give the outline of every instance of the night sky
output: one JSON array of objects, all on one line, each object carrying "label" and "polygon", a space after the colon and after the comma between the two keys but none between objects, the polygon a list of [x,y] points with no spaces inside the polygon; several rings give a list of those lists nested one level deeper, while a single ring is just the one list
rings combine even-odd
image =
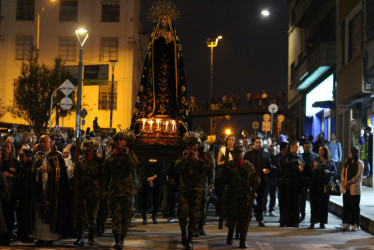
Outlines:
[{"label": "night sky", "polygon": [[[221,97],[225,94],[229,95],[234,94],[244,99],[246,92],[250,91],[253,95],[265,89],[269,93],[281,92],[287,89],[287,66],[288,36],[287,32],[288,6],[284,0],[173,0],[180,13],[180,18],[173,24],[180,39],[183,52],[188,96],[194,95],[199,99],[205,99],[209,97],[210,57],[210,49],[206,45],[206,38],[222,35],[223,39],[219,41],[218,47],[214,48],[213,95],[216,99]],[[152,33],[153,25],[147,18],[148,11],[154,0],[141,0],[141,19],[144,32]],[[264,18],[259,12],[266,7],[274,15]],[[246,124],[257,118],[245,117]],[[232,118],[228,123],[236,123]],[[237,131],[241,125],[236,124]]]}]

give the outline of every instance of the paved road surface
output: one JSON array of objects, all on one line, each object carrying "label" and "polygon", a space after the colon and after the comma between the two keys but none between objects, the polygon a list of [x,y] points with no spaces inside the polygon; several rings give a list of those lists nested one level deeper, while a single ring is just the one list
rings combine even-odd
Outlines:
[{"label": "paved road surface", "polygon": [[[326,225],[326,229],[309,229],[309,218],[306,218],[306,222],[301,223],[300,228],[279,228],[278,217],[264,216],[266,227],[262,228],[258,226],[256,222],[252,222],[249,228],[247,237],[248,249],[283,250],[303,249],[307,250],[320,249],[374,249],[374,236],[364,231],[352,232],[345,232],[341,231],[341,219],[329,213],[329,224]],[[180,230],[177,223],[168,223],[165,219],[159,218],[159,224],[154,225],[152,223],[145,226],[141,225],[142,220],[138,218],[134,218],[128,236],[125,240],[125,249],[184,249],[180,242]],[[218,230],[218,221],[213,217],[209,215],[206,230],[208,235],[194,239],[194,249],[237,249],[239,244],[237,239],[232,246],[226,245],[226,239],[227,229]],[[110,224],[108,224],[104,236],[96,239],[97,244],[97,248],[105,249],[109,249],[113,243],[114,239],[111,233]],[[55,242],[55,249],[69,249],[73,248],[73,239],[67,239]],[[31,249],[33,245],[14,242],[11,247],[0,249]],[[87,246],[79,249],[92,249]]]}]

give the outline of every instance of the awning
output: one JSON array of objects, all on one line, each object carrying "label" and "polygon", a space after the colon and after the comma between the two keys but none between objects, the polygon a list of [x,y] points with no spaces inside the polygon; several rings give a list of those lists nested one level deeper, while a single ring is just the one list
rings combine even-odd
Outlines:
[{"label": "awning", "polygon": [[312,107],[316,108],[320,107],[318,108],[328,108],[332,109],[335,108],[335,103],[333,101],[329,100],[330,101],[318,101],[313,103],[312,106]]},{"label": "awning", "polygon": [[374,98],[369,94],[360,94],[362,95],[357,95],[350,98],[343,106],[343,108],[352,108],[358,103],[367,103],[374,100]]}]

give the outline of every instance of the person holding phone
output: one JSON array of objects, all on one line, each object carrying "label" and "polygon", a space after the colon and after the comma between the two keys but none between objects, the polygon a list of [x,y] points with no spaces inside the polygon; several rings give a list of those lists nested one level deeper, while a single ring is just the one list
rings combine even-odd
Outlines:
[{"label": "person holding phone", "polygon": [[328,221],[328,211],[329,195],[324,194],[324,186],[329,183],[332,176],[336,176],[337,172],[336,167],[334,163],[330,158],[330,154],[328,146],[320,146],[318,151],[319,157],[315,159],[314,164],[313,170],[311,187],[310,194],[311,220],[310,229],[314,229],[314,224],[320,222],[320,229],[325,229],[325,225]]}]

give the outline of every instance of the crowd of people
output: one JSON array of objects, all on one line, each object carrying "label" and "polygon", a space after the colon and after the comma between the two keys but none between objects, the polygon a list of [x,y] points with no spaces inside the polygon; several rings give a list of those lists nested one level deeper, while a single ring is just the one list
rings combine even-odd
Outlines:
[{"label": "crowd of people", "polygon": [[[0,220],[0,245],[9,245],[11,241],[35,242],[36,246],[53,246],[53,241],[63,237],[76,237],[75,246],[84,246],[85,236],[84,229],[88,229],[88,245],[95,246],[95,236],[103,236],[107,216],[112,217],[112,230],[115,240],[113,248],[122,249],[133,215],[143,217],[143,225],[148,225],[148,211],[151,215],[152,223],[157,224],[157,217],[161,214],[172,224],[178,219],[181,230],[182,244],[188,249],[193,249],[193,237],[206,235],[205,227],[208,207],[214,205],[219,226],[227,225],[228,229],[226,243],[232,245],[234,238],[239,240],[241,249],[247,247],[246,236],[253,210],[255,219],[260,227],[265,227],[264,214],[277,217],[276,208],[278,203],[280,227],[299,227],[300,222],[306,221],[306,200],[310,200],[310,228],[314,229],[316,223],[323,230],[328,222],[328,208],[329,196],[323,189],[338,173],[337,168],[340,163],[343,199],[343,230],[359,230],[361,184],[365,165],[359,158],[359,149],[350,147],[347,161],[343,165],[341,145],[332,133],[330,142],[323,140],[323,135],[318,136],[314,143],[306,137],[299,141],[289,140],[283,135],[277,141],[269,138],[237,138],[232,135],[218,137],[216,141],[209,140],[204,133],[187,133],[183,138],[186,148],[177,160],[138,159],[131,147],[135,137],[132,131],[127,130],[111,135],[90,133],[83,136],[78,163],[75,159],[75,143],[61,131],[53,130],[53,134],[38,136],[30,128],[21,136],[14,125],[1,143],[0,188],[1,209]],[[72,236],[73,220],[77,231]]]},{"label": "crowd of people", "polygon": [[230,95],[224,95],[220,98],[214,98],[211,100],[197,100],[195,96],[191,96],[189,99],[189,111],[219,110],[244,109],[256,107],[260,107],[267,108],[271,104],[283,105],[283,106],[287,104],[287,92],[272,94],[268,94],[265,89],[261,93],[257,91],[254,95],[250,92],[246,92],[245,96],[238,96],[234,94]]}]

